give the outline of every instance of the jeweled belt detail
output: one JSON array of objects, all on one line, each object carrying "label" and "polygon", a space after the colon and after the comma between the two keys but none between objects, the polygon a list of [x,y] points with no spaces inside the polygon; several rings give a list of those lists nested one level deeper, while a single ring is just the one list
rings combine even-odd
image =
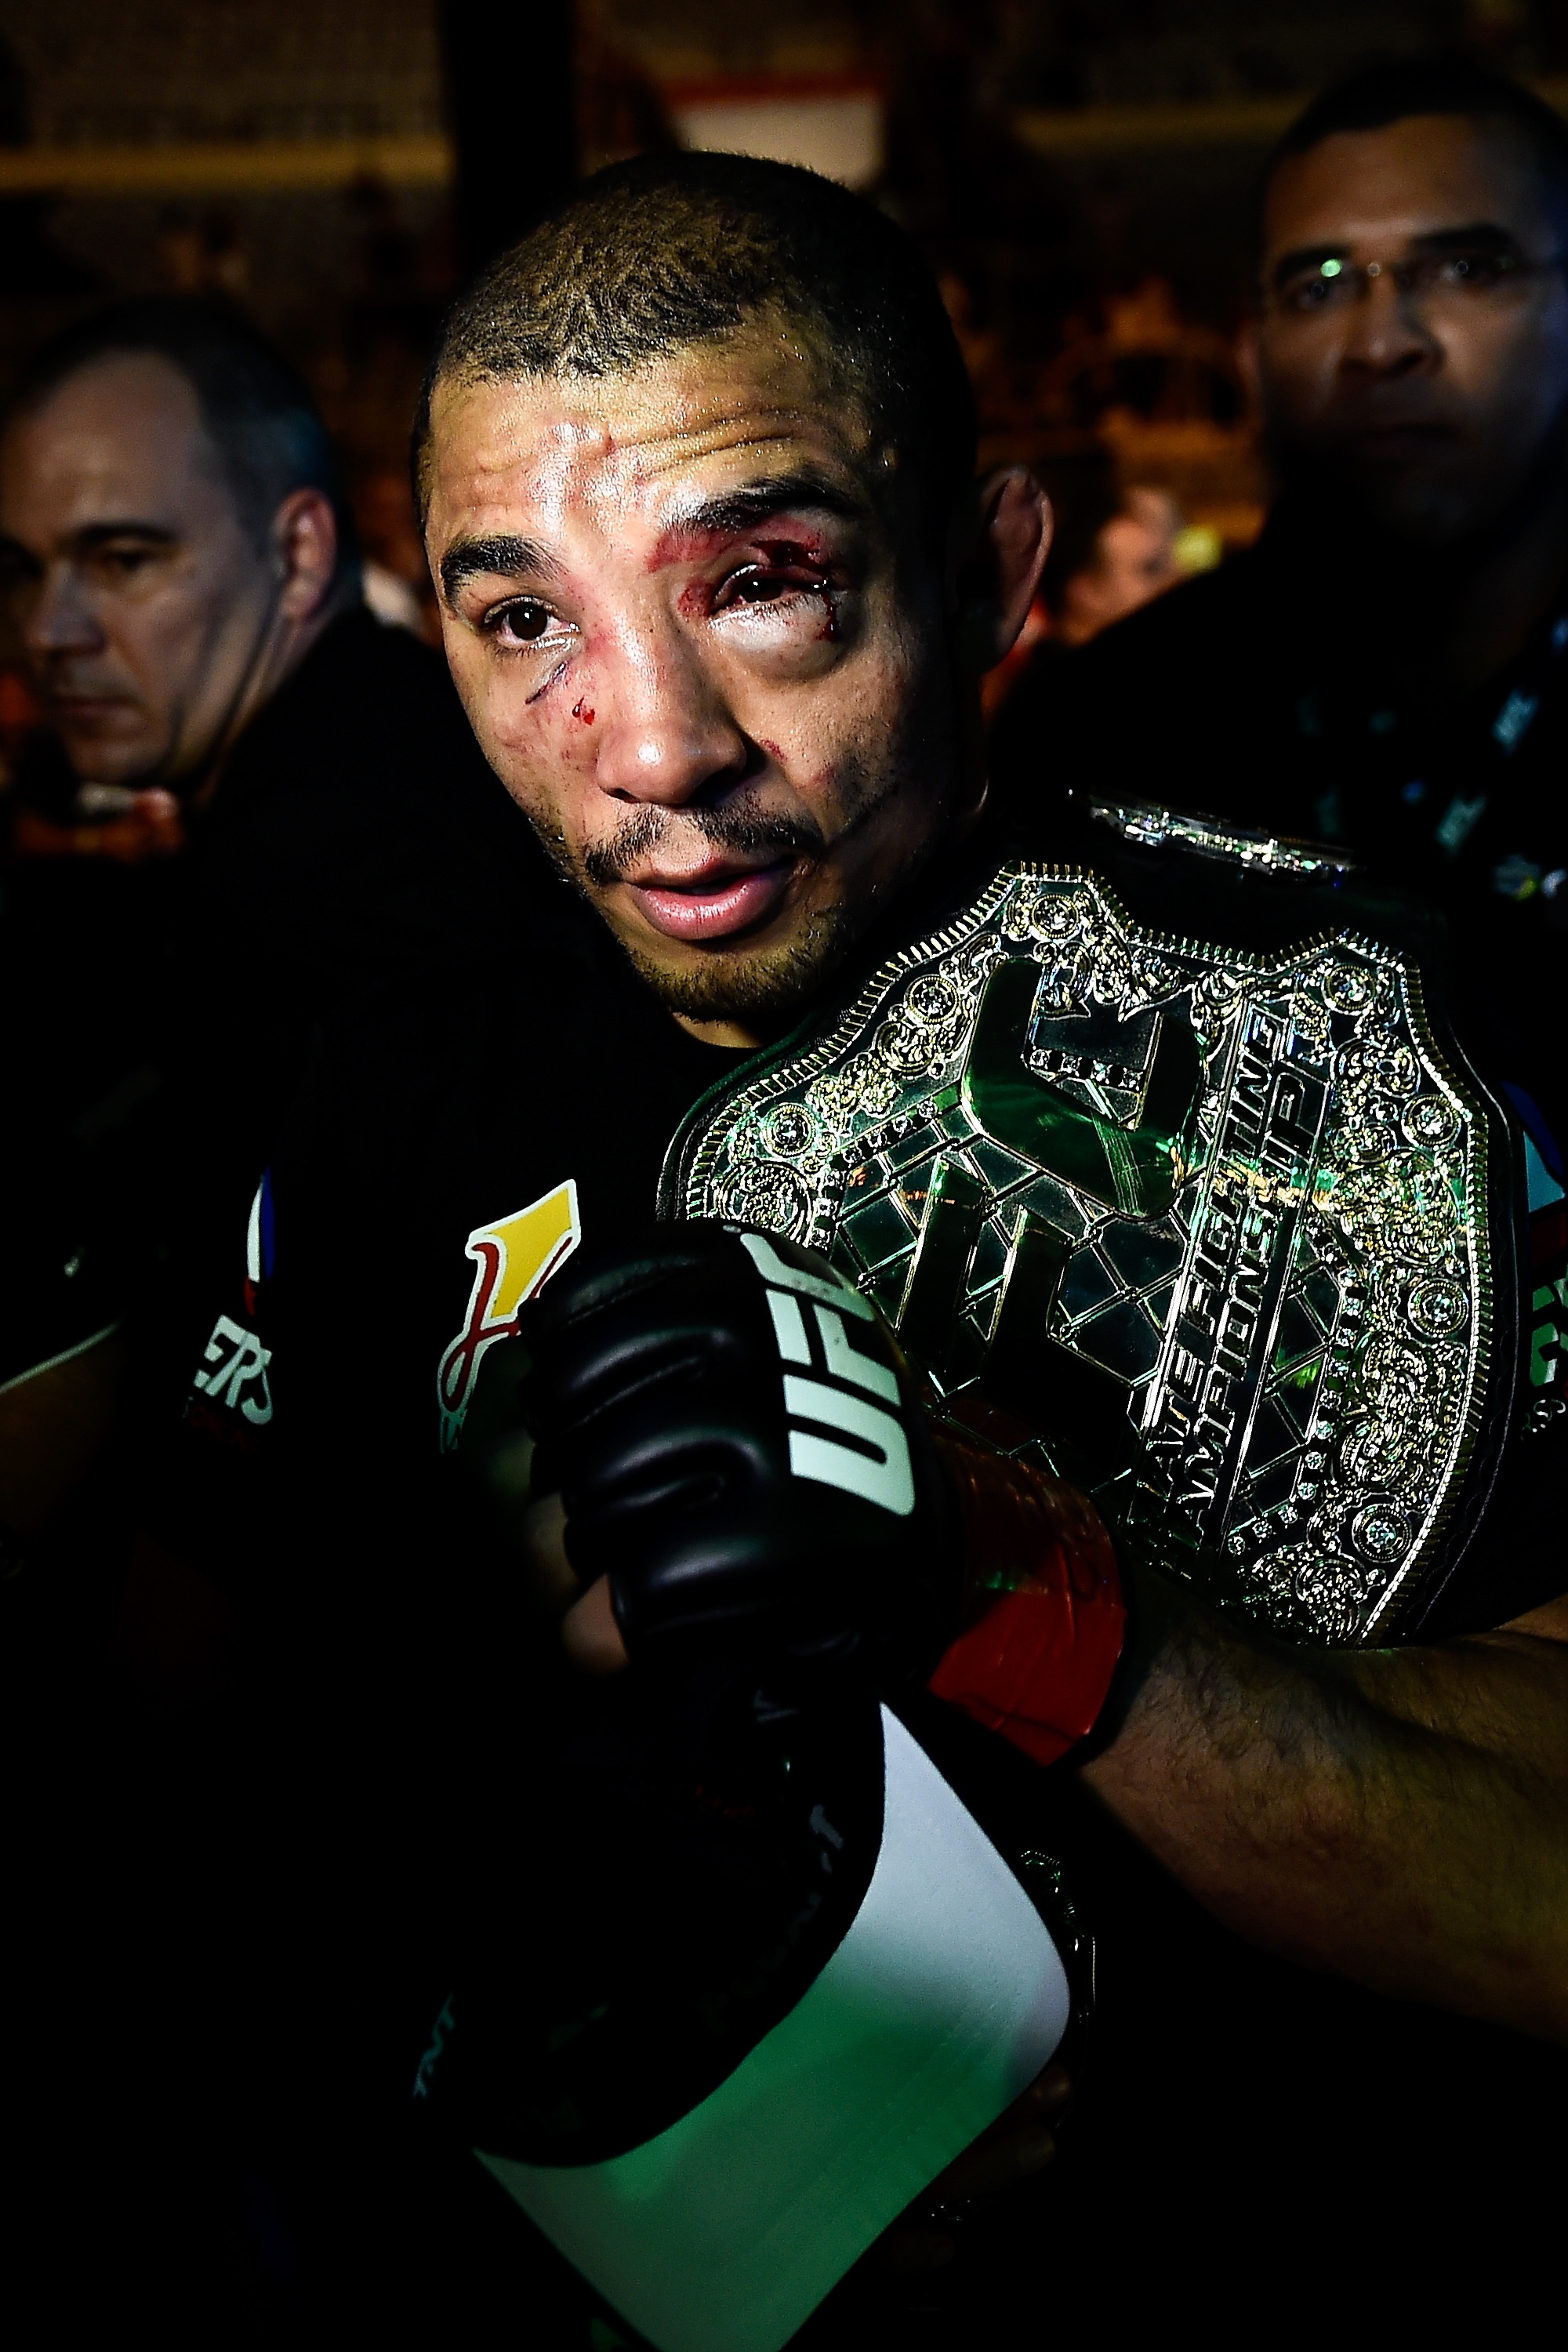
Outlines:
[{"label": "jeweled belt detail", "polygon": [[1392,950],[1348,936],[1322,936],[1278,956],[1250,956],[1140,929],[1092,873],[1012,866],[960,919],[892,960],[837,1024],[710,1102],[678,1140],[666,1172],[666,1213],[742,1219],[822,1246],[883,1308],[951,1412],[1009,1452],[1035,1451],[1094,1490],[1128,1536],[1293,1636],[1331,1642],[1385,1640],[1415,1604],[1479,1433],[1491,1318],[1485,1112],[1440,1055],[1412,967]]}]

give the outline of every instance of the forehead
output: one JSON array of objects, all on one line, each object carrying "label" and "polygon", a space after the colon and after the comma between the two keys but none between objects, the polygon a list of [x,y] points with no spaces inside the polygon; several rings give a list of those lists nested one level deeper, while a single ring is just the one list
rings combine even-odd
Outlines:
[{"label": "forehead", "polygon": [[218,473],[195,394],[175,366],[153,353],[116,353],[82,368],[8,426],[0,456],[7,510],[20,506],[66,530],[106,516],[155,520],[195,501],[205,503],[218,489]]},{"label": "forehead", "polygon": [[1541,178],[1522,142],[1508,131],[1454,115],[1416,115],[1374,131],[1336,133],[1301,155],[1286,158],[1270,183],[1265,214],[1266,257],[1292,247],[1360,242],[1369,238],[1407,236],[1486,222],[1510,228],[1524,238],[1551,228],[1551,219]]},{"label": "forehead", "polygon": [[511,534],[548,540],[578,526],[617,536],[657,528],[672,509],[739,481],[813,465],[874,496],[879,476],[891,474],[891,453],[879,446],[865,413],[799,336],[750,328],[718,343],[685,348],[628,373],[597,377],[568,376],[441,386],[433,404],[428,467],[430,542],[437,551],[458,537]]}]

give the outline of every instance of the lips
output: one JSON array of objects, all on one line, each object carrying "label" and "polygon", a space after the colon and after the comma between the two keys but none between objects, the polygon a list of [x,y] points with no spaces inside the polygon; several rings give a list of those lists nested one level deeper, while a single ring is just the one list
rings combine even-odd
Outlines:
[{"label": "lips", "polygon": [[794,861],[788,857],[752,870],[718,863],[688,877],[658,878],[626,884],[641,911],[653,928],[671,939],[701,944],[738,935],[761,925],[775,913],[788,889]]},{"label": "lips", "polygon": [[45,696],[46,706],[58,723],[63,726],[94,726],[121,719],[135,707],[126,697],[103,696],[100,697],[55,693]]}]

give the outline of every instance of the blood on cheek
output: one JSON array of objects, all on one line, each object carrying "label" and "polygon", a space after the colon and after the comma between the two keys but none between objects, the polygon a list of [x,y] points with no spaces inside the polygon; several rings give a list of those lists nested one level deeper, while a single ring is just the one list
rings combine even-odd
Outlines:
[{"label": "blood on cheek", "polygon": [[595,723],[595,709],[586,704],[585,698],[580,698],[573,709],[572,716],[586,726],[591,726]]}]

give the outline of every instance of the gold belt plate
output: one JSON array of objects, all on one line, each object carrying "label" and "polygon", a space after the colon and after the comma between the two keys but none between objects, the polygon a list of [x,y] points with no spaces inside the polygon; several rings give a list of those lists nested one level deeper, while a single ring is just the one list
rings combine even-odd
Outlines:
[{"label": "gold belt plate", "polygon": [[1163,1564],[1296,1640],[1369,1643],[1394,1639],[1427,1594],[1482,1427],[1494,1312],[1487,1108],[1466,1072],[1438,1047],[1412,962],[1392,949],[1349,934],[1321,935],[1283,952],[1247,954],[1141,928],[1092,871],[1020,864],[1005,866],[964,913],[886,962],[847,1012],[705,1097],[672,1144],[660,1192],[663,1214],[742,1221],[822,1248],[883,1310],[947,1412],[1010,1453],[1034,1453],[1090,1487],[1116,1523]]}]

